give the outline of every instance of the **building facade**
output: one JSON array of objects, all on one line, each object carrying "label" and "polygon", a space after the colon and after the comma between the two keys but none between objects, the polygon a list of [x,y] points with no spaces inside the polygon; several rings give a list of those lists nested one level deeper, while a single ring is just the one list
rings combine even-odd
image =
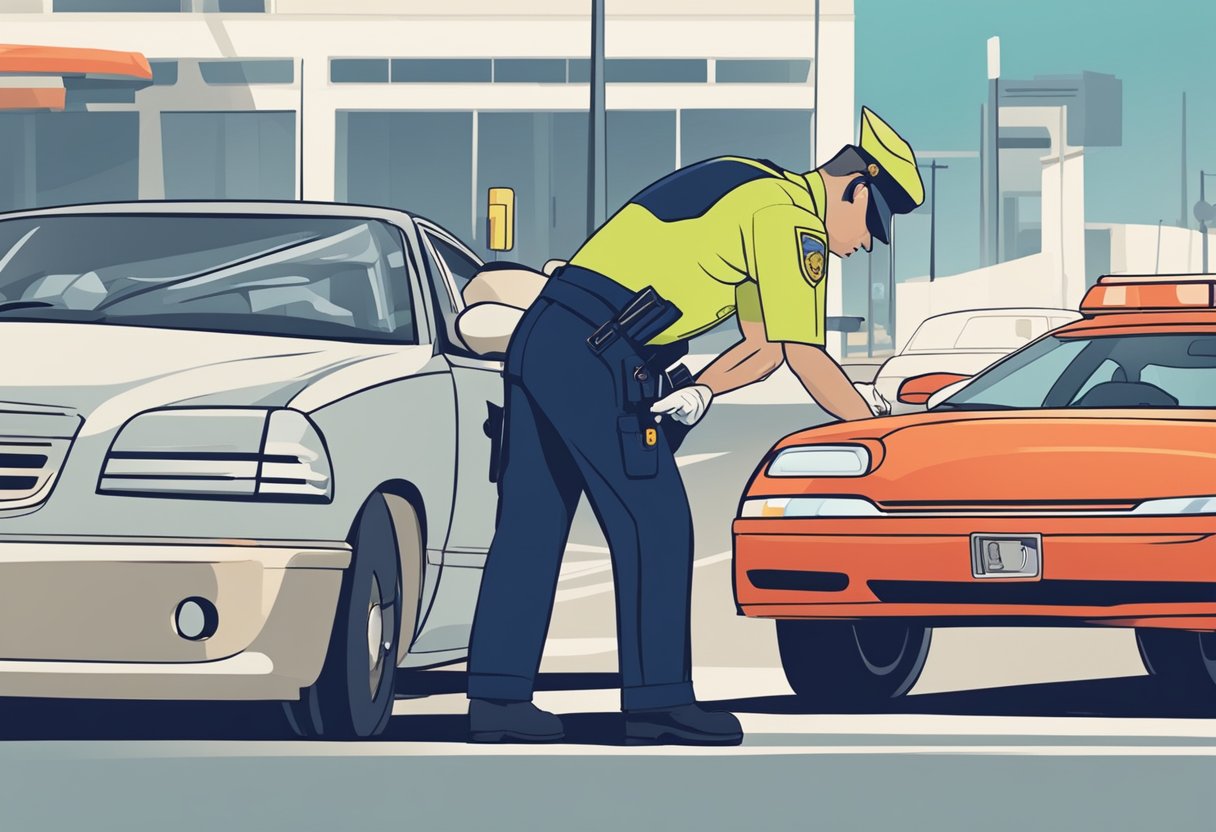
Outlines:
[{"label": "building facade", "polygon": [[[0,112],[0,143],[13,150],[0,158],[0,210],[113,199],[246,198],[333,200],[407,208],[446,225],[485,255],[486,189],[502,185],[516,190],[516,247],[509,258],[534,265],[571,254],[587,235],[590,0],[176,0],[0,0],[0,26],[6,42],[140,51],[151,61],[155,83],[130,97],[63,112]],[[816,133],[823,158],[854,138],[852,0],[787,0],[685,3],[678,0],[612,0],[607,3],[606,43],[608,211],[612,212],[641,187],[678,166],[723,153],[754,155],[800,171],[813,167]]]}]

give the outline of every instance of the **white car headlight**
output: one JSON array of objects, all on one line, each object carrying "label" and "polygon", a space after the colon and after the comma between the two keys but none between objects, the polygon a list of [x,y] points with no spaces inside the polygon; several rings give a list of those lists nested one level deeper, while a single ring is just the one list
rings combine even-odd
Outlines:
[{"label": "white car headlight", "polygon": [[1131,513],[1136,514],[1163,515],[1197,515],[1216,514],[1216,496],[1211,497],[1194,497],[1157,499],[1144,502],[1135,507]]},{"label": "white car headlight", "polygon": [[146,412],[135,417],[120,430],[105,460],[98,488],[99,493],[153,496],[191,496],[238,499],[328,501],[333,498],[331,460],[318,429],[304,413],[288,409],[248,409],[170,408]]},{"label": "white car headlight", "polygon": [[768,477],[845,477],[862,476],[869,472],[871,464],[870,450],[861,445],[826,445],[794,446],[780,451],[767,470]]},{"label": "white car headlight", "polygon": [[761,498],[744,500],[739,515],[744,518],[797,518],[820,517],[852,517],[879,516],[882,512],[871,502],[862,498],[840,497],[796,497],[792,498]]}]

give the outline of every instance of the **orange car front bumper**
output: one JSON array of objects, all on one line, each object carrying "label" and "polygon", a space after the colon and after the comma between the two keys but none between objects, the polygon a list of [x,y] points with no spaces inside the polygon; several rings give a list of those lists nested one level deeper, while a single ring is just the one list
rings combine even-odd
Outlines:
[{"label": "orange car front bumper", "polygon": [[[842,619],[893,617],[930,619],[939,625],[1027,624],[1056,619],[1061,623],[1216,630],[1216,517],[1021,516],[978,517],[904,517],[817,519],[739,519],[735,521],[735,594],[741,613],[751,617]],[[971,534],[1042,535],[1042,574],[1036,578],[977,578],[972,575]]]}]

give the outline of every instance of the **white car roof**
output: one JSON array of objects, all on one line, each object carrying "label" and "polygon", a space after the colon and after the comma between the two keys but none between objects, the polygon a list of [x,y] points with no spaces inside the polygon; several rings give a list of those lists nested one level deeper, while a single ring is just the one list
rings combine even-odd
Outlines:
[{"label": "white car roof", "polygon": [[328,202],[273,200],[243,201],[223,200],[140,200],[134,201],[80,204],[0,213],[0,220],[46,216],[101,214],[184,214],[311,216],[369,218],[408,224],[410,220],[423,218],[408,212],[384,207]]}]

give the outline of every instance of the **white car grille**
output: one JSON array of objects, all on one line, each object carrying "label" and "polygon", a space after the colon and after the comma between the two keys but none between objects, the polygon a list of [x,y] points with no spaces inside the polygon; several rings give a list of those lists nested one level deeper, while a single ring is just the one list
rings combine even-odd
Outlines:
[{"label": "white car grille", "polygon": [[73,439],[81,423],[81,418],[66,409],[13,404],[0,402],[0,512],[36,506],[46,500],[62,468]]}]

